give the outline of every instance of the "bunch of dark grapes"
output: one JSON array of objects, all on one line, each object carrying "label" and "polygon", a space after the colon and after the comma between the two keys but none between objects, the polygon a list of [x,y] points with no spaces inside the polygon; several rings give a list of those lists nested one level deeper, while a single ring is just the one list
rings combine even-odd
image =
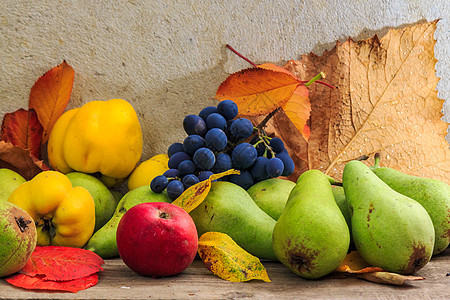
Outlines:
[{"label": "bunch of dark grapes", "polygon": [[[270,178],[281,176],[288,176],[294,172],[294,163],[284,146],[283,141],[277,137],[271,138],[266,136],[264,132],[254,127],[250,120],[243,118],[237,118],[239,108],[232,100],[223,100],[216,106],[209,106],[201,110],[198,115],[189,115],[184,118],[183,123],[184,130],[188,135],[184,141],[171,144],[168,149],[169,160],[168,165],[170,169],[163,174],[154,178],[150,185],[152,191],[158,193],[167,190],[168,197],[173,200],[177,198],[189,187],[209,178],[212,174],[234,169],[240,170],[240,175],[231,175],[218,179],[229,181],[247,189],[255,183]],[[252,140],[248,141],[253,134]]]}]

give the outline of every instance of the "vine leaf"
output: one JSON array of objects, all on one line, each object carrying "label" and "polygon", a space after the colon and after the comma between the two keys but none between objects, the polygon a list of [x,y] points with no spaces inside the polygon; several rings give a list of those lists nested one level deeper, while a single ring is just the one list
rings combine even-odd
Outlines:
[{"label": "vine leaf", "polygon": [[334,48],[320,56],[313,53],[302,56],[300,60],[288,62],[284,67],[300,78],[310,78],[321,71],[327,74],[327,79],[336,89],[332,90],[317,84],[308,87],[311,104],[311,116],[309,122],[311,133],[308,143],[298,134],[296,128],[286,121],[287,116],[278,113],[268,122],[267,131],[282,138],[296,165],[296,171],[290,176],[294,179],[308,169],[318,169],[337,179],[341,178],[345,163],[365,154],[371,156],[366,164],[373,164],[373,153],[381,152],[383,166],[390,167],[411,175],[433,178],[450,184],[450,151],[448,142],[444,139],[449,125],[441,120],[443,100],[438,98],[436,86],[439,79],[435,74],[435,65],[437,61],[434,55],[436,20],[399,29],[391,29],[382,39],[375,36],[366,40],[356,41],[349,39],[342,43],[338,42]]}]

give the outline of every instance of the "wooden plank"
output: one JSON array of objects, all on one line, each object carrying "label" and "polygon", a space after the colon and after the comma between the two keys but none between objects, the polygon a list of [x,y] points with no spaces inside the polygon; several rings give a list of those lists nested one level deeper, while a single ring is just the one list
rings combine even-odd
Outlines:
[{"label": "wooden plank", "polygon": [[425,280],[415,281],[408,283],[403,286],[394,286],[378,284],[354,278],[339,279],[329,276],[319,280],[305,280],[295,275],[280,263],[272,262],[262,262],[266,267],[272,282],[253,281],[244,283],[233,283],[222,280],[211,273],[205,268],[200,260],[195,260],[193,264],[181,274],[175,276],[163,278],[151,278],[138,275],[125,266],[120,259],[105,260],[104,271],[100,273],[99,282],[96,286],[77,293],[41,292],[27,291],[12,286],[0,279],[0,299],[144,299],[166,299],[170,298],[185,299],[193,298],[212,299],[237,298],[280,298],[293,297],[303,299],[401,299],[450,299],[450,276],[445,276],[450,270],[450,247],[443,253],[433,258],[423,269],[418,271],[415,275],[425,277]]}]

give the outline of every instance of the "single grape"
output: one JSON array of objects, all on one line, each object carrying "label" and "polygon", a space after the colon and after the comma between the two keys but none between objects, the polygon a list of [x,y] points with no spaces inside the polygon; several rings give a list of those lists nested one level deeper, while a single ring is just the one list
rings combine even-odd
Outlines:
[{"label": "single grape", "polygon": [[224,153],[219,153],[216,157],[216,161],[212,169],[214,171],[212,172],[218,173],[226,171],[232,168],[232,160],[230,156],[228,154]]},{"label": "single grape", "polygon": [[253,132],[253,125],[250,120],[249,120],[245,118],[238,118],[233,121],[230,126],[229,133],[231,138],[234,142],[238,141],[243,140],[251,136]]},{"label": "single grape", "polygon": [[150,187],[152,191],[156,193],[160,193],[165,190],[169,182],[166,176],[162,175],[159,175],[152,179],[152,180],[150,184]]},{"label": "single grape", "polygon": [[182,182],[178,180],[173,180],[169,182],[166,189],[167,193],[167,195],[172,201],[179,197],[184,191],[184,186]]},{"label": "single grape", "polygon": [[255,135],[254,135],[250,141],[251,144],[254,145],[260,140],[259,134]]},{"label": "single grape", "polygon": [[276,154],[276,157],[280,159],[283,163],[284,167],[284,169],[281,175],[282,176],[288,176],[292,174],[294,172],[295,166],[293,159],[290,157],[287,151],[283,151],[281,152]]},{"label": "single grape", "polygon": [[222,130],[226,130],[227,126],[227,122],[223,116],[221,114],[217,113],[213,113],[209,115],[206,120],[207,129],[218,128]]},{"label": "single grape", "polygon": [[263,156],[258,156],[254,164],[252,166],[250,170],[253,178],[255,182],[258,182],[269,178],[269,174],[267,173],[266,166],[269,160],[269,159]]},{"label": "single grape", "polygon": [[240,186],[246,190],[251,187],[254,183],[254,181],[250,171],[246,170],[241,170],[241,174],[237,175],[238,174],[234,174],[230,175],[228,181]]},{"label": "single grape", "polygon": [[229,120],[233,119],[237,116],[238,112],[238,108],[235,102],[234,102],[230,100],[224,100],[220,102],[217,107],[218,112],[227,120]]},{"label": "single grape", "polygon": [[204,138],[198,135],[190,135],[186,137],[183,143],[183,146],[184,152],[188,153],[189,155],[193,155],[197,149],[198,150],[200,148],[205,147],[206,144]]},{"label": "single grape", "polygon": [[259,143],[256,147],[258,157],[259,156],[263,156],[265,152],[266,148],[264,144],[265,143]]},{"label": "single grape", "polygon": [[174,178],[178,176],[179,174],[179,173],[178,169],[170,169],[166,171],[161,175],[163,175],[169,178]]},{"label": "single grape", "polygon": [[181,177],[185,176],[189,174],[193,174],[196,170],[196,167],[193,161],[189,160],[184,160],[186,161],[183,161],[179,164],[178,169],[180,177]]},{"label": "single grape", "polygon": [[227,145],[227,137],[224,131],[218,128],[212,128],[207,132],[205,136],[206,146],[210,149],[217,152],[223,150]]},{"label": "single grape", "polygon": [[185,153],[187,152],[181,151],[183,152],[178,152],[172,155],[169,159],[168,163],[168,167],[171,169],[177,169],[179,165],[182,161],[189,160],[190,158],[189,154]]},{"label": "single grape", "polygon": [[183,125],[185,132],[189,135],[198,135],[202,136],[206,133],[206,129],[207,130],[205,121],[200,117],[197,115],[192,115],[192,114],[186,116],[183,121]]},{"label": "single grape", "polygon": [[266,169],[269,176],[273,178],[279,177],[283,172],[284,170],[284,165],[281,159],[274,157],[273,157],[267,162]]},{"label": "single grape", "polygon": [[209,170],[214,166],[215,160],[215,156],[213,152],[210,149],[206,148],[200,148],[194,153],[193,160],[198,169],[203,170]]},{"label": "single grape", "polygon": [[214,174],[213,172],[209,171],[203,171],[199,173],[197,177],[198,177],[199,181],[203,181],[209,179],[210,176]]},{"label": "single grape", "polygon": [[199,116],[206,122],[207,117],[211,114],[213,113],[217,113],[218,111],[216,107],[214,106],[209,106],[204,108],[200,111]]},{"label": "single grape", "polygon": [[269,145],[275,153],[279,153],[283,151],[285,148],[283,141],[279,138],[276,137],[271,139]]},{"label": "single grape", "polygon": [[252,145],[248,143],[241,143],[234,148],[232,152],[232,161],[233,167],[240,169],[245,169],[253,165],[253,164],[256,160],[257,156],[257,152],[253,145]]},{"label": "single grape", "polygon": [[180,152],[184,151],[182,143],[174,143],[170,145],[168,149],[168,156],[169,158],[174,154],[178,152]]},{"label": "single grape", "polygon": [[192,174],[187,174],[189,175],[184,176],[182,180],[183,186],[184,184],[184,188],[187,189],[191,186],[194,185],[200,181],[197,176],[196,176]]}]

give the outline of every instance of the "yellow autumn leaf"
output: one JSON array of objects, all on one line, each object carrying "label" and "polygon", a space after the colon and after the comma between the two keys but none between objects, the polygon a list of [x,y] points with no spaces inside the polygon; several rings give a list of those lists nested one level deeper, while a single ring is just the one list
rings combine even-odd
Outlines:
[{"label": "yellow autumn leaf", "polygon": [[188,213],[195,209],[207,196],[211,187],[211,182],[222,177],[229,175],[236,174],[240,174],[240,171],[233,169],[231,169],[224,172],[219,173],[211,175],[208,179],[200,182],[192,186],[187,189],[176,199],[171,203],[178,206],[184,209]]},{"label": "yellow autumn leaf", "polygon": [[199,238],[198,247],[198,252],[206,268],[219,277],[225,280],[235,282],[242,282],[254,279],[259,279],[267,282],[271,282],[269,278],[266,270],[258,258],[248,253],[234,242],[227,234],[216,232],[206,232]]}]

